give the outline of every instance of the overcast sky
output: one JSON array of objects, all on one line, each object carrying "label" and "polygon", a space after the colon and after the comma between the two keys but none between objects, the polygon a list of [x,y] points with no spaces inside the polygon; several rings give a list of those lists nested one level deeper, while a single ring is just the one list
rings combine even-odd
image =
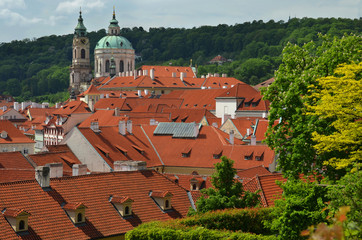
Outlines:
[{"label": "overcast sky", "polygon": [[146,31],[150,27],[179,27],[190,28],[205,25],[215,26],[219,24],[226,24],[231,25],[256,20],[268,21],[272,19],[276,21],[282,20],[287,21],[289,16],[298,18],[309,17],[315,18],[322,17],[360,18],[362,13],[362,0],[180,0],[63,0],[0,0],[0,42],[6,42],[50,35],[60,35],[72,33],[77,23],[79,8],[82,7],[84,23],[88,31],[93,31],[108,27],[109,21],[112,17],[113,6],[115,6],[117,18],[121,27],[137,27],[142,26]]}]

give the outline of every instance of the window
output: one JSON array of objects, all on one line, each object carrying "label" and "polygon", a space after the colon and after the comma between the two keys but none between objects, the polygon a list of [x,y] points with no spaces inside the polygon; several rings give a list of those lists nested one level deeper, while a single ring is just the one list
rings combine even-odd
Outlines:
[{"label": "window", "polygon": [[74,49],[74,58],[76,58],[76,49]]},{"label": "window", "polygon": [[85,49],[81,49],[81,58],[84,59],[85,59]]},{"label": "window", "polygon": [[197,190],[197,185],[195,184],[192,185],[192,190]]},{"label": "window", "polygon": [[125,208],[125,215],[129,215],[129,207],[127,205]]},{"label": "window", "polygon": [[245,155],[244,158],[246,160],[252,160],[253,153],[249,154],[251,155]]},{"label": "window", "polygon": [[19,225],[19,229],[20,231],[25,229],[25,221],[24,220],[20,220]]},{"label": "window", "polygon": [[169,207],[169,200],[166,200],[165,203],[165,208],[168,209]]},{"label": "window", "polygon": [[83,220],[83,218],[82,213],[78,213],[77,218],[77,222],[82,222]]},{"label": "window", "polygon": [[106,60],[106,68],[105,72],[108,72],[106,73],[110,72],[110,64],[109,60]]},{"label": "window", "polygon": [[245,102],[244,106],[247,107],[251,106],[250,105],[250,102]]},{"label": "window", "polygon": [[124,72],[124,63],[122,59],[120,62],[120,72]]},{"label": "window", "polygon": [[28,154],[28,149],[24,149],[23,152],[24,154]]}]

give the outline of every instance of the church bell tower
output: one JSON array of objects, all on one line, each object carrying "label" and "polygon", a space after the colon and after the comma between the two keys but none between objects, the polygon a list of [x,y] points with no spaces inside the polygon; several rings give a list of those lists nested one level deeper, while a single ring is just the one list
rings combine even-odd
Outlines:
[{"label": "church bell tower", "polygon": [[72,63],[70,70],[70,79],[69,90],[71,93],[72,89],[76,95],[84,91],[89,87],[92,77],[90,62],[90,46],[86,28],[83,23],[82,12],[80,11],[77,25],[74,32],[73,42]]}]

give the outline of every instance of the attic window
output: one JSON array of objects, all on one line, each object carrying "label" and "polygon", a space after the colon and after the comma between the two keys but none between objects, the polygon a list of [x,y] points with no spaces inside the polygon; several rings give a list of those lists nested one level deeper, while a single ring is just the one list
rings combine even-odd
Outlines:
[{"label": "attic window", "polygon": [[245,107],[249,107],[250,106],[250,102],[245,102],[244,105]]},{"label": "attic window", "polygon": [[252,160],[253,154],[253,152],[249,152],[251,153],[246,153],[244,156],[244,160]]},{"label": "attic window", "polygon": [[108,151],[104,148],[98,144],[94,145],[107,157],[109,157],[109,151]]},{"label": "attic window", "polygon": [[135,145],[132,145],[133,148],[136,149],[139,153],[144,154],[145,150]]},{"label": "attic window", "polygon": [[185,106],[188,106],[188,104],[185,104]]},{"label": "attic window", "polygon": [[6,208],[8,209],[4,209],[2,212],[6,219],[14,230],[16,232],[21,232],[28,231],[28,218],[31,214],[24,210],[20,209],[16,209]]},{"label": "attic window", "polygon": [[264,156],[264,152],[258,152],[260,153],[255,153],[255,160],[258,161],[262,161]]},{"label": "attic window", "polygon": [[192,148],[189,146],[188,146],[183,150],[182,150],[181,154],[182,152],[182,157],[185,158],[191,157],[190,156]]},{"label": "attic window", "polygon": [[85,223],[86,218],[85,217],[85,210],[87,207],[82,203],[68,203],[64,205],[63,208],[66,212],[69,217],[74,224],[78,224]]},{"label": "attic window", "polygon": [[172,209],[171,199],[173,195],[172,193],[168,191],[157,190],[155,191],[150,191],[150,196],[163,211],[170,210]]},{"label": "attic window", "polygon": [[120,196],[114,195],[116,196],[111,196],[109,201],[115,208],[122,217],[132,216],[132,205],[134,201],[134,200],[127,196]]},{"label": "attic window", "polygon": [[213,158],[216,159],[220,159],[220,158],[222,154],[222,149],[217,149],[219,150],[215,150],[213,153]]},{"label": "attic window", "polygon": [[117,144],[115,145],[114,145],[120,152],[126,156],[127,156],[127,150],[123,148]]}]

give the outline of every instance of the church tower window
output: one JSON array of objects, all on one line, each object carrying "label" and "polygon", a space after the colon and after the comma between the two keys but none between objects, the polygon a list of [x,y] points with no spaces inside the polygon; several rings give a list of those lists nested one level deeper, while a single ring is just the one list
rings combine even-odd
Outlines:
[{"label": "church tower window", "polygon": [[85,59],[85,54],[86,56],[85,52],[85,49],[81,49],[81,58],[84,59]]},{"label": "church tower window", "polygon": [[106,67],[105,65],[106,69],[105,71],[108,73],[110,70],[110,64],[109,60],[106,60]]},{"label": "church tower window", "polygon": [[76,49],[74,49],[74,58],[76,58]]}]

